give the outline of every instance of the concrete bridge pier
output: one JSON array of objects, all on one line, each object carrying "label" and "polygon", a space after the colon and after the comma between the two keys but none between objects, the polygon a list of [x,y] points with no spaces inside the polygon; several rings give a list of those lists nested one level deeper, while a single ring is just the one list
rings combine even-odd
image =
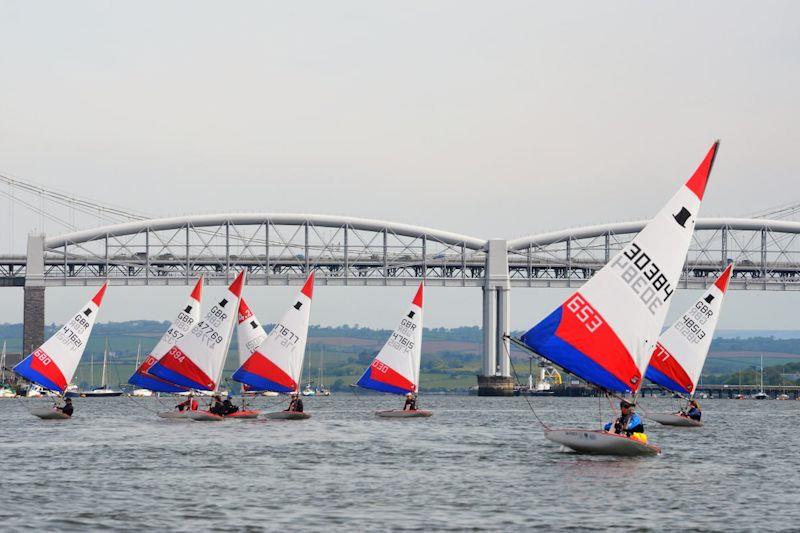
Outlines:
[{"label": "concrete bridge pier", "polygon": [[508,261],[507,242],[502,239],[490,239],[488,243],[485,282],[483,289],[483,356],[482,373],[478,377],[478,396],[512,396],[514,383],[510,373],[509,342],[502,337],[510,332],[510,285],[508,273]]},{"label": "concrete bridge pier", "polygon": [[27,257],[23,307],[23,344],[22,351],[23,357],[30,353],[37,348],[44,342],[45,300],[44,261],[44,235],[28,235]]}]

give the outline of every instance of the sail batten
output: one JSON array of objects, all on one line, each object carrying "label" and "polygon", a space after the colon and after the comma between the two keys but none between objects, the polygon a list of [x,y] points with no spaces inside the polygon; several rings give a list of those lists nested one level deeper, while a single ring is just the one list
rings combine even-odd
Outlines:
[{"label": "sail batten", "polygon": [[682,269],[718,146],[715,142],[695,172],[639,234],[565,302],[522,336],[521,341],[535,352],[588,382],[607,390],[621,392],[635,392],[640,386],[654,349]]}]

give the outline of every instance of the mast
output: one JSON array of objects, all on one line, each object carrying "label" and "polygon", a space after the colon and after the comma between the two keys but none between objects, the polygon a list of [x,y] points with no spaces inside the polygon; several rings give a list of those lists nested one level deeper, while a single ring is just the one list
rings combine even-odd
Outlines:
[{"label": "mast", "polygon": [[137,350],[135,368],[137,369],[139,368],[141,351],[141,341],[138,342]]},{"label": "mast", "polygon": [[105,343],[103,361],[102,375],[101,384],[101,388],[106,389],[107,387],[107,369],[108,349],[109,347],[108,342],[108,338],[106,335],[105,339]]},{"label": "mast", "polygon": [[5,383],[5,376],[6,354],[6,342],[4,339],[2,350],[0,353],[0,383]]},{"label": "mast", "polygon": [[94,388],[94,352],[92,352],[90,359],[90,388]]},{"label": "mast", "polygon": [[763,353],[760,357],[760,390],[763,394]]}]

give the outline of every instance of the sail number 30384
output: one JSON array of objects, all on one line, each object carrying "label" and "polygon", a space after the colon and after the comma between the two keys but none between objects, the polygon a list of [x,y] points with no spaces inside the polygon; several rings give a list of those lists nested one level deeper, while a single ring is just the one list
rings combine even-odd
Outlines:
[{"label": "sail number 30384", "polygon": [[594,310],[592,306],[581,297],[580,294],[575,294],[566,304],[567,309],[572,312],[579,321],[582,322],[590,333],[594,333],[604,322],[598,313]]}]

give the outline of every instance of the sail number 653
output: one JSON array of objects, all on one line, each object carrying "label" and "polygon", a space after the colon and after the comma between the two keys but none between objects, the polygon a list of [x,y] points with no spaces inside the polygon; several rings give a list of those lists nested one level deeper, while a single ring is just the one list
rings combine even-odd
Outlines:
[{"label": "sail number 653", "polygon": [[592,308],[590,304],[583,299],[579,294],[575,294],[566,304],[567,308],[574,314],[579,321],[583,323],[589,332],[592,333],[598,329],[603,324],[603,320],[596,311]]}]

